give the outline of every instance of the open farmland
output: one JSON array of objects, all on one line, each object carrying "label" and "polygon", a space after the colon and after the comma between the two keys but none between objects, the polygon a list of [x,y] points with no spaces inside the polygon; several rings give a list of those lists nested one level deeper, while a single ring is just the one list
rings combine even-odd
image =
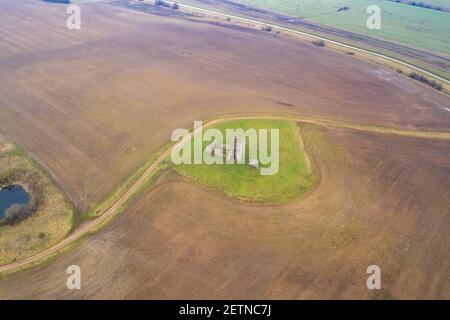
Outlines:
[{"label": "open farmland", "polygon": [[103,3],[82,4],[84,17],[82,30],[73,32],[65,28],[65,11],[58,5],[29,0],[21,3],[0,1],[1,28],[0,91],[0,126],[8,137],[21,145],[51,173],[82,211],[90,207],[108,195],[135,170],[161,145],[167,142],[173,128],[192,126],[193,121],[226,113],[253,112],[276,112],[422,130],[449,131],[450,103],[447,97],[437,94],[431,89],[352,57],[257,31],[234,29],[184,19],[149,14]]},{"label": "open farmland", "polygon": [[[347,55],[275,34],[231,25],[224,25],[144,4],[132,6],[126,1],[110,1],[81,4],[83,15],[81,31],[67,31],[65,6],[34,0],[15,2],[0,0],[0,129],[9,140],[18,143],[49,172],[82,213],[96,206],[147,162],[161,146],[167,144],[173,129],[191,127],[194,120],[205,120],[225,115],[260,114],[288,115],[321,120],[321,124],[301,123],[306,153],[317,170],[317,184],[313,191],[286,204],[252,204],[224,197],[221,193],[181,176],[173,170],[167,168],[152,186],[145,188],[121,215],[95,234],[82,239],[74,249],[43,264],[0,278],[0,298],[380,298],[449,298],[449,259],[450,139],[450,100],[447,96],[402,75]],[[375,293],[366,289],[366,267],[372,263],[383,267],[383,291]],[[83,271],[83,291],[66,290],[66,266],[79,264]],[[404,129],[423,134],[422,138],[396,134],[389,128]],[[348,124],[346,128],[332,128],[336,121]]]},{"label": "open farmland", "polygon": [[[450,56],[450,40],[448,36],[450,32],[450,13],[407,5],[400,3],[383,0],[305,0],[300,1],[294,0],[232,0],[235,2],[253,6],[307,19],[311,21],[339,28],[341,29],[392,40],[412,46],[444,53]],[[378,5],[381,9],[381,30],[369,30],[366,26],[366,21],[369,15],[365,10],[371,5]],[[450,6],[450,2],[445,0],[447,4],[446,8]],[[433,4],[431,0],[422,2]]]},{"label": "open farmland", "polygon": [[[336,41],[344,45],[333,46],[341,51],[347,46],[376,53],[414,66],[444,79],[450,80],[450,58],[448,54],[421,47],[415,44],[409,44],[380,36],[381,30],[377,29],[363,32],[352,31],[347,28],[342,28],[318,22],[291,14],[283,13],[272,8],[264,8],[228,0],[183,0],[183,4],[191,5],[194,11],[208,9],[214,11],[209,15],[216,16],[220,13],[231,15],[235,20],[246,19],[256,20],[260,23],[266,23],[278,26],[284,31],[289,30],[288,34],[308,34],[309,39],[313,36],[321,37],[332,41]],[[348,6],[339,6],[322,15],[340,14],[349,12]],[[340,17],[336,21],[352,21],[360,27],[361,22],[364,28],[365,22],[359,15],[356,23],[350,18]],[[382,59],[376,62],[389,67],[386,60]],[[391,32],[398,29],[394,24],[387,29]],[[402,21],[406,17],[402,16],[395,23]],[[418,27],[412,28],[416,33]],[[354,54],[361,51],[357,51],[347,54]],[[367,13],[362,12],[365,16],[367,20]],[[309,9],[314,8],[310,3]],[[419,20],[421,24],[425,21]],[[388,17],[393,14],[388,13]],[[442,13],[444,11],[435,11]]]},{"label": "open farmland", "polygon": [[[320,175],[320,183],[314,192],[287,205],[277,206],[253,205],[226,198],[207,188],[184,179],[169,170],[164,173],[152,188],[147,189],[124,213],[99,233],[82,242],[80,246],[49,264],[30,269],[0,280],[0,298],[52,298],[179,299],[344,298],[450,298],[449,267],[449,222],[450,142],[389,136],[344,129],[327,129],[311,125],[303,125],[306,149]],[[71,291],[65,289],[65,268],[73,263],[79,265],[83,271],[83,290]],[[383,271],[383,290],[378,293],[366,289],[366,267],[371,264],[379,264]]]}]

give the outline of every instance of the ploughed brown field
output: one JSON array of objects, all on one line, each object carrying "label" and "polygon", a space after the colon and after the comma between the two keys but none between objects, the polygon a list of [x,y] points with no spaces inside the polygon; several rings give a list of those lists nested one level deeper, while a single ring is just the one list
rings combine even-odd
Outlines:
[{"label": "ploughed brown field", "polygon": [[[0,281],[0,298],[140,298],[221,299],[283,298],[293,299],[312,298],[449,298],[449,218],[450,142],[435,141],[362,133],[346,129],[327,129],[311,125],[303,125],[305,145],[321,178],[317,189],[305,197],[283,206],[252,205],[225,198],[204,187],[185,180],[169,171],[162,174],[154,187],[148,189],[120,216],[98,234],[84,241],[74,250],[45,265],[15,274]],[[382,290],[376,292],[366,289],[366,267],[372,264],[380,265],[382,272]],[[82,290],[72,291],[66,289],[66,267],[73,264],[79,265],[82,271]]]},{"label": "ploughed brown field", "polygon": [[[169,138],[173,128],[192,127],[194,121],[226,114],[249,113],[289,114],[389,127],[450,132],[450,98],[398,74],[350,56],[265,32],[217,25],[184,17],[175,17],[133,10],[115,2],[82,4],[82,28],[79,32],[65,29],[66,6],[33,0],[17,1],[0,0],[0,128],[6,137],[20,144],[49,171],[82,212],[107,196]],[[306,146],[320,175],[318,187],[307,196],[285,206],[256,206],[225,198],[167,171],[160,177],[157,184],[140,195],[125,212],[99,233],[85,240],[74,250],[43,265],[0,279],[0,298],[359,298],[450,298],[450,217],[450,141],[412,138],[303,125]],[[374,293],[366,288],[366,267],[376,263],[381,266],[383,290]],[[66,267],[77,263],[82,269],[82,290],[74,292],[66,289]]]}]

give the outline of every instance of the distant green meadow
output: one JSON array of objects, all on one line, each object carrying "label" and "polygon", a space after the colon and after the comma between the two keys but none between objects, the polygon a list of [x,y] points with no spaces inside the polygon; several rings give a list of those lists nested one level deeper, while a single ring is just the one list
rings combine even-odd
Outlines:
[{"label": "distant green meadow", "polygon": [[450,0],[427,0],[423,1],[417,1],[420,2],[424,2],[424,3],[436,6],[444,7],[445,8],[450,9]]},{"label": "distant green meadow", "polygon": [[[335,27],[346,30],[403,43],[411,46],[445,53],[450,55],[450,13],[383,0],[232,0],[236,2],[307,19],[311,21]],[[381,30],[369,30],[366,26],[366,21],[369,16],[366,12],[368,5],[378,5],[381,9]],[[450,8],[450,0],[423,0],[417,2],[423,2],[428,4]],[[337,11],[338,9],[349,6],[348,10]]]},{"label": "distant green meadow", "polygon": [[[210,165],[204,164],[192,164],[172,165],[174,169],[182,175],[207,185],[220,192],[232,197],[252,201],[286,202],[308,191],[314,183],[315,179],[310,168],[300,140],[300,130],[294,121],[270,120],[237,120],[220,124],[212,127],[221,130],[225,135],[225,129],[269,129],[279,129],[279,146],[280,158],[279,170],[277,174],[264,176],[256,169],[246,164],[214,164]],[[248,156],[248,142],[245,149]],[[204,149],[208,143],[204,141],[203,145]]]}]

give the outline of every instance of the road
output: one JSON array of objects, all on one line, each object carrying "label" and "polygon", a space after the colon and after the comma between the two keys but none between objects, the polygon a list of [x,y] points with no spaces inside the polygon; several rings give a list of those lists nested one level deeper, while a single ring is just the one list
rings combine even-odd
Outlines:
[{"label": "road", "polygon": [[[320,40],[345,48],[353,50],[381,58],[397,63],[425,74],[443,82],[450,85],[450,81],[437,75],[418,67],[400,60],[381,54],[367,50],[348,45],[337,41],[321,37],[308,33],[289,28],[276,25],[253,19],[241,17],[224,13],[217,11],[212,10],[184,4],[177,2],[180,8],[190,9],[191,10],[210,14],[224,17],[254,24],[269,26],[275,30],[279,30],[291,33],[309,37],[313,39]],[[169,1],[164,1],[171,5],[175,2]]]},{"label": "road", "polygon": [[450,132],[430,132],[409,130],[381,127],[343,122],[324,119],[287,116],[259,115],[235,115],[211,120],[203,124],[203,127],[197,129],[174,144],[159,156],[116,202],[100,216],[94,220],[83,223],[68,236],[55,245],[45,250],[34,255],[6,265],[0,266],[0,273],[22,268],[59,253],[62,249],[87,235],[116,214],[121,207],[142,187],[148,178],[155,172],[157,168],[171,153],[173,149],[188,141],[191,137],[196,135],[203,129],[215,124],[227,121],[249,119],[263,119],[286,120],[296,121],[323,126],[345,128],[376,133],[397,135],[421,138],[450,140]]}]

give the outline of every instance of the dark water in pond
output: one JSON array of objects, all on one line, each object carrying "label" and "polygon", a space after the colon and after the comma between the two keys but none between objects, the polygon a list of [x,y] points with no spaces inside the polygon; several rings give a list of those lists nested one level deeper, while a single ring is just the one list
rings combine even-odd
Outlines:
[{"label": "dark water in pond", "polygon": [[29,195],[27,193],[23,187],[19,185],[14,185],[10,188],[6,189],[0,189],[0,219],[4,218],[5,211],[14,204],[24,205],[28,203],[30,199]]}]

